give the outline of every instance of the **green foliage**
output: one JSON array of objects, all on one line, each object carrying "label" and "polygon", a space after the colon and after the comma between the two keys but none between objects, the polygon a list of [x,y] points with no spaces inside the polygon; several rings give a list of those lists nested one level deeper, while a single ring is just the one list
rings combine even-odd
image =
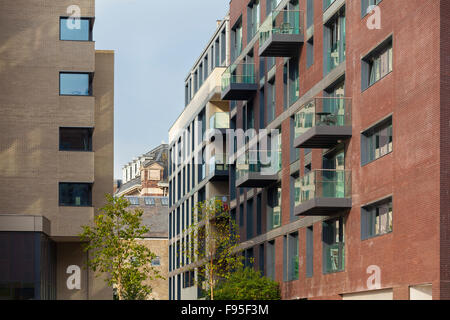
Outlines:
[{"label": "green foliage", "polygon": [[[228,206],[220,200],[215,199],[210,201],[199,202],[194,209],[197,212],[198,220],[189,227],[188,232],[190,236],[190,240],[183,252],[195,263],[201,276],[201,282],[205,279],[210,298],[214,300],[214,284],[220,279],[227,279],[233,271],[243,266],[242,256],[236,252],[239,245],[239,232],[236,225],[229,212]],[[203,283],[196,283],[201,287]]]},{"label": "green foliage", "polygon": [[278,283],[269,278],[262,276],[260,272],[256,271],[252,268],[242,268],[231,274],[227,279],[226,279],[218,283],[215,288],[215,300],[281,300],[279,285]]},{"label": "green foliage", "polygon": [[130,204],[128,200],[107,195],[107,204],[100,210],[100,214],[95,217],[93,226],[83,226],[83,231],[79,236],[85,242],[84,249],[89,255],[88,265],[93,271],[107,276],[106,281],[110,287],[114,287],[118,300],[142,300],[147,299],[152,290],[150,285],[143,283],[147,280],[161,278],[159,271],[151,266],[151,260],[155,258],[155,254],[137,240],[150,230],[142,224],[142,217],[143,211],[137,209],[133,211],[127,209]]}]

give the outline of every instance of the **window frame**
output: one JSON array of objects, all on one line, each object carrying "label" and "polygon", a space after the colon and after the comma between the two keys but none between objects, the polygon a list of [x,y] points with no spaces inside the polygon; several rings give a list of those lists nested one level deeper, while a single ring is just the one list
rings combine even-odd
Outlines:
[{"label": "window frame", "polygon": [[[394,229],[394,218],[393,197],[389,196],[382,199],[369,204],[365,205],[361,207],[361,241],[367,240],[384,236],[393,233]],[[391,209],[387,213],[386,224],[389,224],[389,220],[391,225],[390,229],[386,227],[386,231],[382,233],[377,233],[376,226],[377,214],[376,210],[380,207],[386,205]],[[378,215],[379,218],[381,222],[381,215]],[[381,223],[379,225],[381,228]]]},{"label": "window frame", "polygon": [[[368,3],[371,1],[369,0],[361,0],[361,19],[363,19],[371,12],[367,12],[367,9],[372,5]],[[374,5],[377,6],[384,0],[374,0],[376,4]]]},{"label": "window frame", "polygon": [[[367,129],[361,132],[361,144],[360,148],[361,162],[361,167],[363,167],[390,154],[394,153],[394,139],[393,118],[392,114],[373,125]],[[388,149],[386,153],[377,157],[376,156],[376,145],[369,141],[373,137],[378,133],[386,129],[389,135],[389,131],[391,136],[387,136],[391,138],[391,140],[386,143]],[[372,147],[374,150],[374,155],[375,153],[373,160],[370,156]],[[389,145],[391,145],[390,151],[389,149]]]},{"label": "window frame", "polygon": [[[58,187],[58,203],[59,207],[76,207],[74,208],[82,207],[86,208],[87,207],[93,207],[93,199],[92,195],[93,187],[93,182],[59,182]],[[66,204],[62,202],[61,191],[62,193],[61,186],[63,185],[87,185],[89,188],[88,193],[89,191],[89,195],[88,204],[86,205],[80,205]]]},{"label": "window frame", "polygon": [[[96,128],[90,127],[59,127],[59,142],[58,151],[63,152],[94,152],[93,143],[93,137],[94,129]],[[61,145],[61,131],[65,129],[71,129],[78,130],[76,129],[83,130],[88,130],[89,132],[89,145],[88,150],[74,150],[76,149],[71,150],[67,150],[62,148]]]},{"label": "window frame", "polygon": [[[93,84],[94,72],[71,71],[70,71],[60,71],[59,74],[59,96],[79,97],[92,97],[93,95]],[[85,75],[85,74],[89,75],[89,84],[88,82],[89,87],[89,91],[87,95],[81,94],[80,95],[74,94],[62,94],[61,91],[61,75],[63,74],[80,74]]]},{"label": "window frame", "polygon": [[95,17],[81,17],[78,19],[83,20],[88,20],[89,22],[89,39],[87,40],[66,39],[62,39],[61,24],[62,20],[66,20],[74,17],[66,16],[60,16],[59,19],[59,40],[62,41],[66,41],[85,42],[94,42],[93,37],[93,32],[95,20]]},{"label": "window frame", "polygon": [[[392,33],[387,38],[380,42],[380,43],[361,59],[361,92],[364,92],[391,74],[394,70],[394,41]],[[379,68],[380,72],[380,77],[372,83],[370,82],[372,66],[376,58],[380,59],[380,64]],[[381,74],[381,56],[387,52],[388,54],[388,69],[387,73],[383,77]]]}]

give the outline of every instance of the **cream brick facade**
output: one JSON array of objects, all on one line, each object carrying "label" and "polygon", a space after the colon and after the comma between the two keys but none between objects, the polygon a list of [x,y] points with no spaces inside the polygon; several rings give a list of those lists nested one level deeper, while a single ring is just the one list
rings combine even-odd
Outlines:
[{"label": "cream brick facade", "polygon": [[[96,51],[94,41],[60,41],[60,17],[69,16],[67,9],[74,2],[66,0],[16,0],[12,1],[0,1],[0,90],[0,216],[0,232],[33,231],[42,232],[56,243],[56,299],[112,299],[112,291],[105,287],[104,281],[83,268],[87,254],[81,251],[77,236],[81,231],[81,226],[91,224],[97,211],[105,202],[105,194],[113,192],[113,123],[114,101],[114,51]],[[59,127],[93,127],[93,152],[59,152]],[[59,207],[59,182],[80,182],[93,183],[92,207]],[[59,73],[63,71],[90,72],[94,74],[92,96],[59,96]],[[17,228],[12,219],[24,216],[44,217],[50,222],[47,230]],[[78,265],[81,269],[81,289],[67,290],[66,282],[69,275],[66,271],[69,265]],[[76,3],[81,9],[81,17],[95,18],[95,0],[80,0]]]}]

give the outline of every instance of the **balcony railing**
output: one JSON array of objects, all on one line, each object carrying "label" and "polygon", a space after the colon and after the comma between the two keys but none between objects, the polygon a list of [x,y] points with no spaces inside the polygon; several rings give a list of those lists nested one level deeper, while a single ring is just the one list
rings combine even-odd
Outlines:
[{"label": "balcony railing", "polygon": [[351,171],[345,170],[325,170],[314,170],[307,174],[301,179],[300,194],[300,203],[295,209],[296,215],[319,215],[328,213],[334,211],[351,208]]},{"label": "balcony railing", "polygon": [[219,180],[227,180],[228,178],[229,172],[228,159],[228,155],[226,154],[222,154],[218,155],[215,155],[210,158],[209,165],[208,164],[209,170],[209,177],[210,175],[212,181]]},{"label": "balcony railing", "polygon": [[[278,179],[278,172],[281,168],[279,156],[279,152],[263,151],[250,151],[255,153],[253,159],[249,159],[249,153],[248,150],[243,161],[237,160],[236,169],[236,187],[264,187],[269,185]],[[262,162],[258,153],[266,155]]]},{"label": "balcony railing", "polygon": [[230,123],[229,112],[216,112],[210,119],[210,129],[227,129],[230,127]]},{"label": "balcony railing", "polygon": [[343,140],[347,139],[352,136],[351,98],[337,97],[322,97],[313,99],[303,106],[299,112],[295,115],[295,140],[294,145],[299,148],[331,148]]},{"label": "balcony railing", "polygon": [[222,76],[222,100],[246,100],[252,96],[256,92],[257,88],[256,76],[255,71],[255,64],[251,63],[238,63],[230,66],[225,70]]},{"label": "balcony railing", "polygon": [[280,10],[272,12],[261,26],[259,30],[259,56],[276,57],[287,57],[298,56],[300,53],[300,48],[304,41],[303,30],[303,12],[294,10]]}]

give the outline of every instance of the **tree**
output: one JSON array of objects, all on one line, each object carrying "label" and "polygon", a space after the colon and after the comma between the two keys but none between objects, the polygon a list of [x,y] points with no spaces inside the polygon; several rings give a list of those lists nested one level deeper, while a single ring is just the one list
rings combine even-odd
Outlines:
[{"label": "tree", "polygon": [[215,289],[215,296],[216,300],[280,300],[281,298],[279,284],[271,279],[263,276],[262,277],[260,272],[255,270],[252,268],[241,268],[235,272],[227,279],[218,283]]},{"label": "tree", "polygon": [[137,240],[150,230],[142,224],[143,211],[138,209],[132,211],[128,209],[130,202],[122,197],[114,197],[107,194],[107,204],[100,210],[100,214],[94,218],[94,226],[83,226],[83,231],[79,236],[85,242],[84,250],[90,253],[87,266],[95,272],[105,274],[108,285],[115,288],[119,300],[142,300],[147,299],[152,290],[150,285],[143,283],[149,280],[153,280],[161,277],[158,270],[151,266],[151,260],[157,256]]},{"label": "tree", "polygon": [[[183,251],[188,256],[198,269],[200,274],[205,273],[204,279],[206,281],[210,299],[214,301],[214,288],[216,281],[223,279],[227,279],[233,270],[243,267],[242,256],[236,252],[239,245],[239,236],[237,227],[229,212],[228,206],[218,199],[215,199],[210,201],[198,202],[194,209],[197,213],[197,222],[192,223],[188,230],[189,236],[189,241]],[[197,285],[202,285],[203,276],[198,277]]]}]

